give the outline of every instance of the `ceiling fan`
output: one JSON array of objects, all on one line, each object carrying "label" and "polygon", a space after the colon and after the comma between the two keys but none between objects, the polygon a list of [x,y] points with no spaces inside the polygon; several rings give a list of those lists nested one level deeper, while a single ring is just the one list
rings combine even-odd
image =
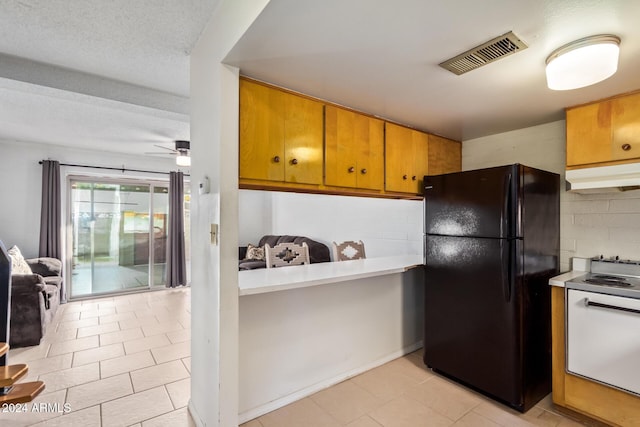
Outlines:
[{"label": "ceiling fan", "polygon": [[175,147],[174,149],[159,145],[155,144],[153,145],[164,150],[167,150],[167,152],[148,152],[144,154],[157,155],[176,155],[176,164],[179,166],[187,167],[191,165],[190,154],[190,141],[186,140],[174,140]]}]

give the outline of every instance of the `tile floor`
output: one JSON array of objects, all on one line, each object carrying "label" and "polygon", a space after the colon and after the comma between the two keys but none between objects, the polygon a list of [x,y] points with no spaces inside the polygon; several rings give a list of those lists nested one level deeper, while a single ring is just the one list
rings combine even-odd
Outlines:
[{"label": "tile floor", "polygon": [[[46,384],[45,392],[29,405],[27,413],[0,413],[0,426],[5,427],[47,426],[82,427],[194,427],[186,408],[189,399],[190,373],[190,289],[176,289],[73,302],[61,307],[40,346],[10,350],[10,363],[29,363],[29,375],[21,381],[43,380]],[[435,426],[480,427],[545,426],[566,427],[582,425],[555,412],[549,396],[525,414],[520,414],[432,373],[424,368],[418,351],[355,377],[244,424],[243,427],[305,427],[328,426],[370,427]],[[49,404],[41,411],[33,411],[43,403]]]}]

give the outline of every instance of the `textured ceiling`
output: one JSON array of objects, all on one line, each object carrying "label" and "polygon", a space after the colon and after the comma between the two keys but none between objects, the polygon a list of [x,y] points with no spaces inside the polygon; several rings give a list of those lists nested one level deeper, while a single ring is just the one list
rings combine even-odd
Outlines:
[{"label": "textured ceiling", "polygon": [[[561,119],[565,107],[640,88],[640,24],[640,1],[624,0],[404,0],[395,2],[378,0],[272,0],[229,55],[226,61],[241,68],[240,73],[452,138],[467,139]],[[156,142],[171,148],[173,139],[189,139],[189,53],[220,0],[0,0],[0,139],[39,142],[140,154],[153,150]],[[549,91],[545,85],[544,62],[551,51],[570,41],[598,33],[614,33],[622,38],[619,73],[608,80],[587,88],[565,92]],[[452,75],[436,64],[512,29],[530,48],[461,76]]]},{"label": "textured ceiling", "polygon": [[[396,2],[363,0],[326,0],[322,1],[272,0],[228,56],[228,62],[239,67],[243,74],[452,138],[463,140],[543,123],[563,118],[565,107],[640,88],[640,1],[598,0],[465,0],[447,1],[405,0]],[[587,36],[611,32],[622,38],[619,72],[614,77],[591,87],[558,93],[547,89],[544,69],[546,57],[555,49],[568,42]],[[439,63],[511,30],[529,45],[528,49],[462,75],[457,76],[439,67]]]}]

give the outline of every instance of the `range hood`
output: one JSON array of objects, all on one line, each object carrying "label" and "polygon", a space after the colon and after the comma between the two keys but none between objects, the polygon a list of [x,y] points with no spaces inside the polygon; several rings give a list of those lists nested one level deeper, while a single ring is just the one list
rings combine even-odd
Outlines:
[{"label": "range hood", "polygon": [[640,189],[640,163],[627,164],[566,170],[567,190],[580,193],[596,193],[635,190]]}]

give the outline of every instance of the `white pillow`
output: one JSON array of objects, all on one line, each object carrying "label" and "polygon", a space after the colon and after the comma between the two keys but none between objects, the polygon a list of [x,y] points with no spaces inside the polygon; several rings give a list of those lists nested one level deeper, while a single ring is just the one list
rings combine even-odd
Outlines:
[{"label": "white pillow", "polygon": [[12,262],[12,274],[33,274],[33,272],[21,253],[20,249],[15,245],[8,250],[8,254],[10,255]]}]

